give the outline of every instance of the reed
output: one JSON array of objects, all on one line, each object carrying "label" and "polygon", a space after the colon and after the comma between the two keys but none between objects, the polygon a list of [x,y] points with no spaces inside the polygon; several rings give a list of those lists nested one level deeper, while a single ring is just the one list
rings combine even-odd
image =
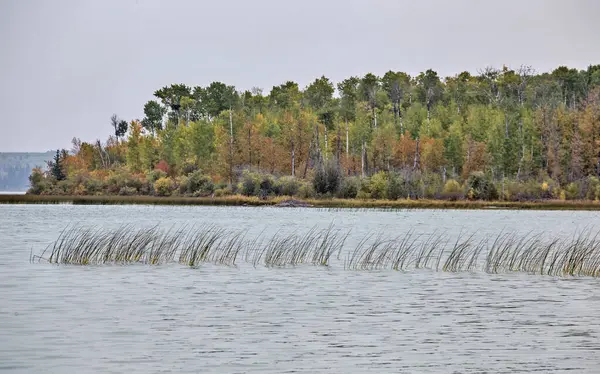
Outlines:
[{"label": "reed", "polygon": [[349,233],[344,234],[339,230],[330,225],[327,229],[318,230],[316,226],[303,235],[295,233],[284,235],[280,233],[275,234],[264,246],[262,240],[259,245],[254,244],[251,246],[256,246],[252,262],[255,267],[261,263],[268,267],[277,267],[294,266],[302,264],[310,264],[318,266],[328,266],[334,253],[342,251],[344,243]]},{"label": "reed", "polygon": [[530,233],[521,234],[501,232],[494,238],[476,239],[475,234],[460,233],[451,241],[448,233],[436,232],[428,235],[418,234],[411,230],[395,237],[388,237],[382,232],[365,234],[350,251],[344,247],[350,232],[343,232],[331,225],[322,230],[316,226],[304,233],[276,233],[268,238],[264,232],[250,240],[246,240],[247,231],[223,229],[213,225],[173,227],[165,230],[158,227],[136,228],[130,225],[125,225],[113,230],[98,228],[68,226],[60,232],[56,240],[37,255],[30,254],[30,261],[79,265],[128,264],[136,263],[157,265],[175,262],[191,267],[197,267],[207,262],[235,267],[241,251],[246,250],[242,260],[255,266],[286,267],[307,264],[318,266],[330,266],[333,259],[340,259],[342,252],[347,253],[342,263],[345,270],[368,271],[386,270],[403,271],[423,269],[446,272],[468,272],[481,271],[491,274],[515,272],[554,276],[600,276],[600,233],[595,233],[589,229],[577,233],[570,238],[550,237],[541,233]]}]

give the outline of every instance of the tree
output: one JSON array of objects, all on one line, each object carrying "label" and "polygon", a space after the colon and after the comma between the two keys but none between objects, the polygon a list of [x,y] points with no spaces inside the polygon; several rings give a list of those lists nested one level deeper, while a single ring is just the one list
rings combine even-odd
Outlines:
[{"label": "tree", "polygon": [[396,126],[398,123],[398,118],[400,121],[400,133],[404,132],[402,120],[401,103],[404,98],[406,92],[410,86],[410,76],[403,72],[395,72],[391,71],[386,72],[382,79],[382,88],[387,94],[393,105],[394,123]]},{"label": "tree", "polygon": [[221,82],[213,82],[200,93],[200,97],[203,107],[210,118],[216,117],[223,111],[232,109],[238,101],[238,95],[234,86],[229,86]]},{"label": "tree", "polygon": [[177,125],[180,117],[181,101],[183,97],[192,97],[191,88],[183,84],[172,84],[174,85],[164,87],[154,92],[154,96],[160,99],[163,104],[167,109],[171,119]]},{"label": "tree", "polygon": [[123,120],[120,120],[116,114],[113,114],[111,117],[110,122],[111,120],[111,126],[112,126],[114,130],[114,134],[117,139],[117,141],[126,134],[128,127],[127,121]]},{"label": "tree", "polygon": [[351,77],[344,80],[337,86],[341,99],[339,105],[339,111],[345,122],[346,142],[346,156],[349,152],[349,121],[353,121],[356,117],[356,106],[358,98],[358,86],[361,80],[357,77]]},{"label": "tree", "polygon": [[419,74],[417,78],[418,83],[422,93],[421,94],[423,98],[427,108],[427,120],[429,124],[431,116],[431,109],[435,102],[441,97],[442,89],[441,82],[436,71],[431,70],[433,69],[429,69],[423,73]]},{"label": "tree", "polygon": [[61,153],[60,150],[57,150],[52,162],[51,167],[51,173],[54,178],[58,181],[61,181],[66,179],[66,177],[63,171],[62,160],[63,162],[63,157],[61,157]]},{"label": "tree", "polygon": [[377,105],[377,94],[380,87],[380,78],[371,73],[367,73],[361,80],[360,85],[360,92],[363,100],[367,102],[372,114],[373,127],[377,128],[377,120],[376,113],[375,109]]},{"label": "tree", "polygon": [[142,121],[142,125],[145,129],[149,131],[154,135],[157,131],[162,130],[163,118],[165,114],[165,109],[157,102],[153,100],[149,100],[144,106],[144,114],[145,116]]},{"label": "tree", "polygon": [[271,105],[276,108],[285,109],[290,109],[298,104],[300,100],[301,96],[297,83],[292,81],[288,81],[283,84],[278,86],[273,87],[269,96]]}]

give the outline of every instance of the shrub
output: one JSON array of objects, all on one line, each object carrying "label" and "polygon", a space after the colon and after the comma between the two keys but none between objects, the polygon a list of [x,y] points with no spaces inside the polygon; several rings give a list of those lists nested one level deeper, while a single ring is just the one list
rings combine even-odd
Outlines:
[{"label": "shrub", "polygon": [[52,185],[47,179],[41,169],[35,167],[29,177],[30,187],[28,191],[29,194],[33,194],[37,195],[44,194],[50,192]]},{"label": "shrub", "polygon": [[290,176],[280,177],[276,184],[276,189],[278,194],[289,196],[295,196],[298,192],[300,184],[296,178]]},{"label": "shrub", "polygon": [[161,170],[155,169],[155,170],[148,172],[146,176],[147,180],[151,182],[152,183],[156,182],[158,179],[167,177],[167,173]]},{"label": "shrub", "polygon": [[233,192],[231,188],[230,187],[226,187],[224,188],[220,188],[215,190],[214,192],[214,196],[217,197],[222,197],[232,195]]},{"label": "shrub", "polygon": [[104,184],[102,181],[95,178],[89,178],[84,182],[84,186],[88,194],[98,194],[102,192],[104,188]]},{"label": "shrub", "polygon": [[370,179],[370,186],[371,198],[376,199],[386,199],[387,195],[388,180],[386,172],[380,171],[372,176]]},{"label": "shrub", "polygon": [[422,185],[421,189],[424,197],[432,199],[438,198],[443,190],[443,184],[441,175],[437,173],[425,173],[422,177],[421,183]]},{"label": "shrub", "polygon": [[585,198],[589,200],[596,200],[599,198],[598,191],[600,191],[600,181],[597,177],[591,176],[587,179],[586,183],[586,187]]},{"label": "shrub", "polygon": [[517,201],[522,201],[537,200],[541,199],[544,195],[544,189],[545,187],[547,192],[549,188],[547,184],[546,185],[540,184],[534,180],[528,180],[530,181],[523,182],[513,181],[506,183],[504,191],[504,197],[506,200]]},{"label": "shrub", "polygon": [[341,198],[350,199],[356,198],[359,191],[361,187],[361,181],[359,177],[347,177],[342,180],[337,196]]},{"label": "shrub", "polygon": [[360,190],[357,195],[356,197],[357,199],[366,200],[371,199],[371,193],[364,190]]},{"label": "shrub", "polygon": [[124,196],[130,196],[135,195],[137,194],[137,190],[135,188],[131,187],[122,187],[119,192],[119,195]]},{"label": "shrub", "polygon": [[458,200],[464,198],[464,192],[463,188],[460,183],[453,179],[450,179],[446,181],[441,194],[440,197],[444,199],[453,200]]},{"label": "shrub", "polygon": [[195,164],[191,163],[187,163],[183,166],[182,171],[184,175],[186,175],[190,174],[199,170],[198,166]]},{"label": "shrub", "polygon": [[573,182],[571,183],[570,183],[566,186],[565,191],[566,199],[571,200],[581,199],[580,192],[580,187],[578,183],[574,182]]},{"label": "shrub", "polygon": [[396,200],[406,196],[405,188],[404,183],[401,176],[396,173],[391,172],[388,176],[387,193],[387,198],[391,200]]},{"label": "shrub", "polygon": [[258,195],[259,196],[263,198],[267,196],[271,195],[275,193],[275,181],[273,176],[269,174],[264,174],[259,176]]},{"label": "shrub", "polygon": [[257,173],[253,173],[246,170],[243,172],[241,186],[241,191],[243,195],[250,196],[254,196],[258,194],[260,187],[260,177]]},{"label": "shrub", "polygon": [[301,198],[306,199],[314,198],[315,196],[315,191],[312,184],[308,183],[302,183],[299,188],[298,192],[298,196]]},{"label": "shrub", "polygon": [[343,177],[340,169],[336,161],[332,160],[328,160],[317,167],[313,176],[313,186],[316,193],[321,194],[335,194],[339,188]]},{"label": "shrub", "polygon": [[159,170],[164,172],[166,174],[170,173],[169,172],[169,167],[168,163],[164,160],[161,160],[156,164],[155,169],[155,170]]},{"label": "shrub", "polygon": [[203,174],[199,169],[193,172],[182,178],[179,188],[179,192],[182,194],[186,194],[196,196],[206,196],[211,195],[214,191],[214,185],[210,177]]},{"label": "shrub", "polygon": [[494,200],[498,199],[498,191],[493,183],[484,173],[480,172],[473,172],[469,177],[467,182],[468,190],[468,197],[473,200]]},{"label": "shrub", "polygon": [[156,195],[161,196],[170,196],[172,192],[173,188],[173,183],[172,179],[167,177],[165,177],[158,179],[154,184],[154,188]]}]

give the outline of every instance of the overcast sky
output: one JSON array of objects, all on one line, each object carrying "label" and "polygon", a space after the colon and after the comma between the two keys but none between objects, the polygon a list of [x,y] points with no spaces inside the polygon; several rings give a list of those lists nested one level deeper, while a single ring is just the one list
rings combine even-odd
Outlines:
[{"label": "overcast sky", "polygon": [[168,84],[206,85],[217,79],[245,90],[257,85],[269,91],[271,87],[287,80],[297,81],[302,88],[322,74],[337,82],[349,76],[372,72],[380,75],[391,69],[415,74],[431,67],[444,77],[466,70],[473,72],[486,66],[531,64],[538,71],[549,71],[561,64],[581,68],[600,63],[600,1],[590,0],[506,0],[500,1],[466,0],[440,1],[306,0],[289,1],[275,0],[197,0],[0,0],[0,152],[19,151],[41,151],[69,147],[73,136],[85,141],[104,140],[110,133],[109,117],[114,113],[127,120],[143,117],[143,105],[156,89]]}]

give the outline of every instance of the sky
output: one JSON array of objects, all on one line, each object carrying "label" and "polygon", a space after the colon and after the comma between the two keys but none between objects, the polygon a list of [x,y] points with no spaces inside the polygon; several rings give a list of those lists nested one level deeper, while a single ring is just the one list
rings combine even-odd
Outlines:
[{"label": "sky", "polygon": [[414,75],[431,68],[444,77],[466,70],[475,73],[483,67],[531,65],[539,72],[550,71],[561,64],[581,69],[600,62],[600,0],[511,0],[495,1],[473,0],[296,0],[212,0],[0,0],[0,152],[33,152],[70,147],[73,136],[85,141],[105,140],[111,132],[110,118],[113,113],[126,120],[143,117],[143,106],[156,89],[174,83],[204,86],[215,80],[234,85],[241,90],[260,87],[266,92],[273,86],[292,79],[303,87],[324,74],[336,83],[347,77],[372,72],[382,76],[387,70],[404,71]]}]

